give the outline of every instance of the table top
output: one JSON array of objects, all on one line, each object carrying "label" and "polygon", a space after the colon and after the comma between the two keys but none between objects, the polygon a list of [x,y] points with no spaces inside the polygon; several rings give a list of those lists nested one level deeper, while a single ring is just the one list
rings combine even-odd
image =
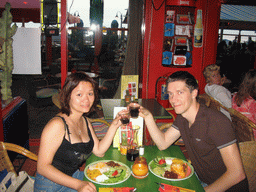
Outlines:
[{"label": "table top", "polygon": [[[162,179],[156,176],[149,171],[149,175],[143,179],[136,179],[131,175],[127,180],[122,183],[115,185],[102,185],[94,183],[98,191],[100,187],[136,187],[138,192],[145,192],[158,191],[159,185],[155,183],[163,183],[180,187],[194,190],[197,192],[203,192],[204,190],[195,174],[194,174],[189,178],[184,180],[178,181],[171,181]],[[185,160],[186,160],[182,152],[178,146],[171,145],[168,149],[161,151],[155,146],[145,146],[144,152],[144,156],[147,160],[147,164],[152,160],[158,156],[173,157],[179,158]],[[93,155],[86,161],[86,166],[96,161],[105,160],[113,160],[118,161],[125,164],[131,168],[133,164],[133,162],[128,161],[124,155],[122,155],[118,149],[111,146],[105,154],[105,156],[101,158]],[[83,180],[88,180],[85,176]]]},{"label": "table top", "polygon": [[[137,102],[142,106],[146,108],[152,113],[154,118],[157,119],[172,119],[172,116],[167,112],[163,106],[158,103],[155,99],[136,99],[136,103]],[[107,119],[111,120],[113,119],[114,107],[123,107],[127,106],[127,104],[124,99],[100,99],[103,110],[104,118]]]}]

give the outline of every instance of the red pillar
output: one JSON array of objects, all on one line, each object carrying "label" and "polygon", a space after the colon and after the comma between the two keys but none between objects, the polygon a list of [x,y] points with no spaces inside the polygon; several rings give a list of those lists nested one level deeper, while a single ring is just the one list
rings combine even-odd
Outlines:
[{"label": "red pillar", "polygon": [[67,34],[67,30],[66,25],[67,19],[66,21],[67,13],[67,0],[61,0],[61,86],[63,87],[67,75],[68,63],[68,51]]}]

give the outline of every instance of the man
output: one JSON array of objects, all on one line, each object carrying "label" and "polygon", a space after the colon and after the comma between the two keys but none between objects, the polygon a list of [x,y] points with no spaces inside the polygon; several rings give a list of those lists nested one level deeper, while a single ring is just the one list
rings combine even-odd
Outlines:
[{"label": "man", "polygon": [[146,109],[142,107],[140,109],[140,114],[144,119],[147,127],[152,138],[160,150],[164,150],[174,143],[181,135],[182,137],[191,161],[198,176],[201,181],[206,184],[205,191],[237,191],[248,191],[248,181],[245,174],[235,136],[231,123],[225,115],[218,111],[208,108],[204,105],[202,105],[197,102],[198,86],[196,79],[189,73],[185,71],[179,71],[172,74],[167,81],[167,91],[169,95],[169,101],[172,105],[177,115],[176,119],[171,127],[164,133],[159,130],[155,122],[152,114]]}]

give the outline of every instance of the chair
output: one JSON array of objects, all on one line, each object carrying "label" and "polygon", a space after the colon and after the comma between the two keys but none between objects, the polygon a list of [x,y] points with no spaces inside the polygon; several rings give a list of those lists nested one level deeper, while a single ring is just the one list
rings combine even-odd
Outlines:
[{"label": "chair", "polygon": [[248,118],[239,112],[232,108],[228,109],[228,110],[231,116],[232,120],[232,124],[234,128],[235,132],[238,142],[253,141],[255,140],[254,133],[253,134],[253,129],[255,129],[256,131],[256,124],[255,124]]},{"label": "chair", "polygon": [[244,142],[240,142],[239,144],[240,152],[241,156],[245,171],[246,174],[249,182],[249,189],[251,192],[256,191],[256,141],[248,141]]},{"label": "chair", "polygon": [[198,102],[202,104],[205,104],[208,108],[210,105],[211,100],[209,95],[205,93],[203,94],[198,95]]},{"label": "chair", "polygon": [[202,103],[206,105],[207,107],[215,109],[219,111],[220,111],[221,107],[222,108],[227,111],[228,111],[228,108],[223,105],[218,101],[214,99],[214,98],[209,95],[205,93],[204,94],[200,94],[198,97],[199,104],[200,103]]},{"label": "chair", "polygon": [[42,79],[38,78],[40,79],[35,79],[31,80],[29,87],[28,94],[29,92],[29,102],[33,107],[38,108],[44,107],[51,106],[53,105],[52,98],[53,95],[57,94],[59,89],[60,89],[60,83],[52,84],[54,83],[51,79],[41,78]]},{"label": "chair", "polygon": [[89,120],[91,123],[97,136],[99,140],[103,139],[103,138],[105,135],[107,131],[109,126],[110,126],[110,123],[103,119],[93,119],[89,118]]},{"label": "chair", "polygon": [[3,171],[5,168],[8,172],[12,172],[16,174],[17,176],[17,174],[11,161],[8,155],[8,151],[12,151],[27,157],[35,161],[37,161],[38,158],[37,155],[26,149],[18,145],[10,143],[2,142],[0,142],[0,171]]},{"label": "chair", "polygon": [[220,111],[220,108],[222,108],[227,111],[228,111],[231,116],[232,121],[232,125],[234,129],[238,142],[250,141],[254,141],[255,140],[253,130],[254,128],[256,131],[256,125],[249,119],[245,116],[239,112],[232,108],[227,108],[220,103],[212,97],[208,95],[206,93],[204,94],[199,95],[199,102],[203,103],[203,101],[206,105],[206,106]]}]

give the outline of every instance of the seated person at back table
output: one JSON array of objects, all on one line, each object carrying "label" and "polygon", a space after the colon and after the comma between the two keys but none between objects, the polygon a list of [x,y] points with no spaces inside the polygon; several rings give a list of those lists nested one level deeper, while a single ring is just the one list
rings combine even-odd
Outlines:
[{"label": "seated person at back table", "polygon": [[[250,70],[246,73],[244,78],[242,82],[239,87],[238,92],[233,95],[232,102],[232,108],[233,108],[249,118],[249,119],[255,123],[256,123],[256,69],[251,69],[253,70]],[[254,136],[256,139],[256,130],[252,130],[254,131]]]},{"label": "seated person at back table", "polygon": [[[225,81],[226,78],[221,78],[220,71],[220,67],[214,64],[210,65],[209,65],[204,69],[203,74],[206,80],[205,92],[219,102],[224,106],[228,108],[230,108],[232,107],[231,100],[232,102],[231,93],[229,90],[222,86]],[[229,112],[221,108],[220,111],[224,114],[231,120],[231,116],[230,116]]]},{"label": "seated person at back table", "polygon": [[104,138],[100,142],[98,139],[91,124],[86,116],[95,109],[98,94],[97,93],[97,85],[94,80],[83,72],[76,72],[68,76],[62,89],[60,97],[61,112],[51,119],[44,128],[41,138],[37,166],[37,172],[35,180],[34,189],[35,192],[40,191],[51,192],[62,191],[62,192],[66,191],[70,192],[73,191],[86,192],[84,191],[96,192],[96,188],[94,184],[87,181],[83,181],[84,174],[83,171],[79,171],[79,167],[89,158],[92,153],[97,156],[102,157],[111,145],[116,131],[121,124],[119,113],[115,118],[109,128]]},{"label": "seated person at back table", "polygon": [[197,100],[198,90],[198,85],[196,79],[189,73],[185,71],[178,71],[169,76],[167,80],[167,91],[169,95],[169,101],[172,105],[177,115],[177,116],[173,124],[166,132],[162,132],[157,126],[153,117],[152,113],[142,106],[140,106],[139,115],[144,118],[145,123],[152,138],[160,150],[164,150],[174,143],[178,139],[182,137],[187,150],[188,154],[196,173],[201,181],[205,191],[230,191],[243,192],[248,191],[248,181],[244,171],[243,166],[236,139],[230,120],[220,112],[207,107],[203,104],[199,104]]}]

